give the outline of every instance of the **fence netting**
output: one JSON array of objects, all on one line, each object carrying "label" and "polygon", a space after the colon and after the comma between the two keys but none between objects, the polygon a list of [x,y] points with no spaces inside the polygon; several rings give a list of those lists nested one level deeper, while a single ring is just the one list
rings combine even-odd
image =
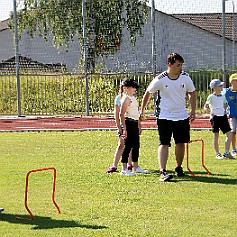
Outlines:
[{"label": "fence netting", "polygon": [[[172,52],[176,52],[182,55],[185,61],[182,68],[192,76],[197,89],[197,107],[201,111],[207,95],[210,91],[208,85],[211,79],[216,77],[225,81],[227,87],[229,74],[236,71],[237,50],[236,35],[236,28],[237,17],[235,12],[237,1],[203,0],[192,1],[184,0],[179,1],[153,0],[110,0],[106,1],[96,0],[15,0],[16,8],[14,6],[14,1],[1,0],[0,5],[0,111],[2,115],[17,114],[16,67],[16,59],[19,60],[20,91],[21,113],[25,115],[85,115],[89,107],[89,114],[110,114],[113,110],[113,99],[118,91],[120,80],[127,76],[131,76],[139,80],[142,85],[138,95],[140,101],[147,85],[154,75],[166,69],[166,56]],[[147,111],[152,111],[152,102]]]}]

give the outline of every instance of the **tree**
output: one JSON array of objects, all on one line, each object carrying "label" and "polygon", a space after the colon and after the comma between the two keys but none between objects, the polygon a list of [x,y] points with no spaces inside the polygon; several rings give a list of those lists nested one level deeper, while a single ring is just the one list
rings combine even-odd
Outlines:
[{"label": "tree", "polygon": [[[130,35],[130,43],[134,46],[136,41],[136,37],[142,33],[142,28],[145,23],[147,15],[147,11],[146,0],[86,0],[86,26],[87,44],[88,66],[90,72],[93,72],[95,68],[96,60],[99,56],[104,56],[108,54],[112,54],[116,51],[120,49],[120,45],[123,39],[123,28],[126,27]],[[68,46],[69,42],[72,42],[75,36],[77,36],[80,43],[83,47],[83,31],[82,4],[82,0],[25,0],[23,9],[18,12],[18,28],[19,34],[26,30],[31,37],[34,37],[37,31],[47,42],[49,34],[53,34],[53,45],[59,49],[63,46]],[[9,25],[13,30],[13,22]]]}]

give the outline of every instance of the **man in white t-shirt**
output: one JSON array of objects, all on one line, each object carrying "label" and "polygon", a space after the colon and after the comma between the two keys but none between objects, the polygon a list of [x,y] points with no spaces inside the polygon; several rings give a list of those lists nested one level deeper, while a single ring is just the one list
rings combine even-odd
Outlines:
[{"label": "man in white t-shirt", "polygon": [[[167,173],[166,168],[168,158],[169,148],[171,145],[171,137],[174,136],[175,146],[176,165],[175,172],[176,176],[181,177],[185,175],[182,168],[182,163],[184,158],[185,148],[185,143],[190,142],[190,121],[192,122],[195,118],[196,101],[195,88],[192,80],[187,73],[182,71],[182,67],[184,60],[178,53],[172,53],[167,56],[167,70],[162,73],[153,79],[149,85],[143,97],[141,108],[141,116],[143,116],[145,108],[152,94],[158,91],[159,96],[158,97],[159,103],[156,103],[158,113],[157,116],[157,123],[160,142],[158,150],[158,159],[160,167],[160,181],[168,181],[173,178],[173,175]],[[191,106],[191,112],[188,116],[186,105],[186,96],[188,95]]]}]

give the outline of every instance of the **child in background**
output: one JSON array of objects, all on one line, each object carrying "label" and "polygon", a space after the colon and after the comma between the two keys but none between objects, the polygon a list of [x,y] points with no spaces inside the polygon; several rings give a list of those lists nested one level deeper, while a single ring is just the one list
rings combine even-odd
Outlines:
[{"label": "child in background", "polygon": [[226,99],[228,106],[227,110],[227,114],[229,115],[230,120],[230,124],[232,135],[232,155],[236,156],[237,155],[236,144],[236,136],[237,118],[237,73],[233,74],[232,74],[229,79],[230,84],[230,88],[227,88],[225,94]]},{"label": "child in background", "polygon": [[[213,79],[210,83],[210,88],[212,89],[213,93],[209,95],[206,102],[204,106],[204,109],[210,113],[210,120],[212,128],[212,131],[214,135],[214,147],[216,154],[216,158],[218,159],[222,159],[227,158],[231,159],[233,158],[229,150],[232,137],[231,129],[228,120],[225,109],[226,107],[226,102],[225,95],[221,94],[222,88],[223,90],[223,85],[224,83],[218,79]],[[222,134],[226,134],[225,147],[225,151],[223,155],[223,157],[219,151],[219,128],[224,133]]]},{"label": "child in background", "polygon": [[[123,94],[123,86],[121,83],[120,88],[120,94],[116,96],[115,100],[114,101],[114,116],[117,129],[117,134],[119,138],[118,143],[114,156],[113,164],[112,166],[108,168],[107,173],[112,173],[117,171],[117,166],[119,161],[122,154],[123,149],[124,145],[124,140],[121,136],[123,132],[122,133],[122,128],[120,123],[119,116],[121,104],[121,98]],[[132,165],[131,156],[131,152],[130,152],[128,160],[128,170],[132,171]]]},{"label": "child in background", "polygon": [[[141,168],[138,164],[139,151],[140,141],[141,127],[140,116],[138,108],[138,103],[134,95],[138,87],[138,85],[136,81],[132,79],[127,78],[122,82],[124,87],[124,92],[121,100],[120,119],[120,124],[122,124],[123,129],[124,147],[122,154],[122,169],[120,173],[122,175],[131,176],[136,174],[134,173],[140,173],[145,174],[149,172]],[[128,157],[130,152],[132,152],[132,158],[133,164],[132,173],[127,169]]]}]

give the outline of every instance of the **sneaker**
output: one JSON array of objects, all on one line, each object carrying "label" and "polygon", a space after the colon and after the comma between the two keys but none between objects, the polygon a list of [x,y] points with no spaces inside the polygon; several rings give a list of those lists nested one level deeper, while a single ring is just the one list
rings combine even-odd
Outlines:
[{"label": "sneaker", "polygon": [[217,153],[216,156],[217,159],[224,159],[226,157],[224,157],[219,153]]},{"label": "sneaker", "polygon": [[232,156],[237,156],[237,151],[234,147],[234,149],[232,149]]},{"label": "sneaker", "polygon": [[229,150],[227,153],[226,151],[223,155],[224,158],[230,159],[234,159],[234,157],[230,154]]},{"label": "sneaker", "polygon": [[135,176],[135,173],[130,172],[128,169],[124,169],[126,170],[122,170],[120,173],[120,175],[131,176]]},{"label": "sneaker", "polygon": [[173,175],[166,173],[168,172],[164,169],[165,170],[160,171],[160,181],[166,182],[170,181],[173,177]]},{"label": "sneaker", "polygon": [[136,168],[132,167],[134,168],[132,169],[134,173],[148,174],[150,172],[148,170],[144,170],[139,166]]},{"label": "sneaker", "polygon": [[4,211],[4,208],[0,208],[0,213]]},{"label": "sneaker", "polygon": [[131,165],[133,164],[128,164],[127,169],[128,167],[128,170],[132,171],[133,166]]},{"label": "sneaker", "polygon": [[111,166],[107,171],[107,173],[112,173],[117,171],[117,168],[113,166]]},{"label": "sneaker", "polygon": [[184,177],[185,176],[185,172],[184,174],[183,170],[181,166],[180,167],[176,167],[175,170],[175,175],[178,177]]}]

